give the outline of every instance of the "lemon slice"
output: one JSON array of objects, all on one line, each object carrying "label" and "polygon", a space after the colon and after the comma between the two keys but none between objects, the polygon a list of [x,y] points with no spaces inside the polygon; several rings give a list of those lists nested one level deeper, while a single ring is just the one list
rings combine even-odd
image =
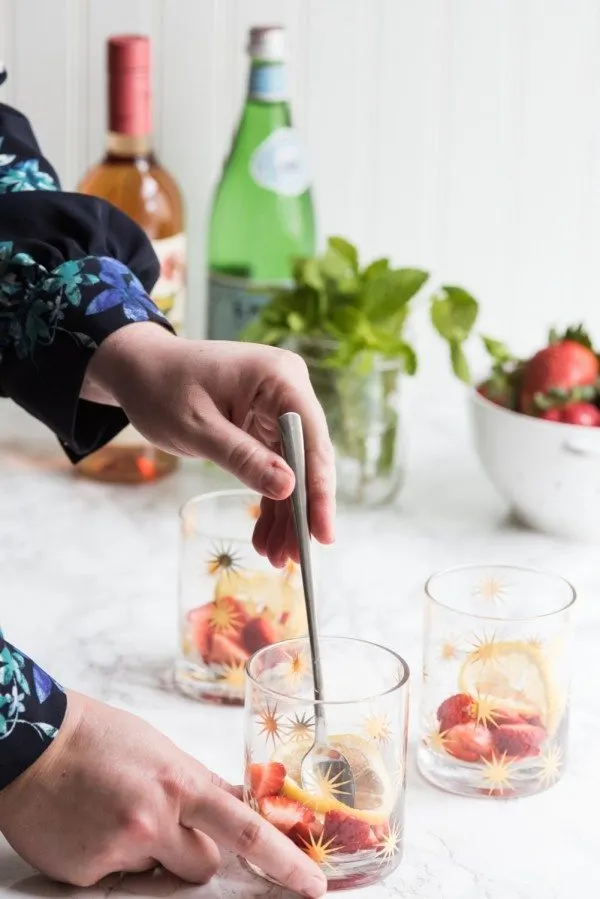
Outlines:
[{"label": "lemon slice", "polygon": [[328,743],[343,753],[348,761],[355,780],[355,806],[351,809],[336,797],[340,785],[333,782],[322,781],[310,792],[302,789],[300,771],[302,759],[310,747],[311,740],[280,747],[273,756],[273,761],[280,761],[286,767],[286,775],[282,792],[288,797],[319,813],[325,813],[333,810],[352,815],[373,825],[385,823],[389,819],[394,801],[394,792],[382,758],[377,750],[359,737],[352,735],[329,736]]},{"label": "lemon slice", "polygon": [[492,641],[478,647],[468,655],[462,666],[459,676],[460,691],[473,696],[483,696],[492,698],[516,711],[522,710],[530,714],[537,712],[547,730],[553,732],[557,724],[560,711],[560,704],[550,671],[542,651],[538,647],[528,643],[516,641]]}]

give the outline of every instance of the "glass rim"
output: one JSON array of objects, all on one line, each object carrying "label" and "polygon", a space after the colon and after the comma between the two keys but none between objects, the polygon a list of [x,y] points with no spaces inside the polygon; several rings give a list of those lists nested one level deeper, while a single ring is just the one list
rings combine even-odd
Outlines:
[{"label": "glass rim", "polygon": [[280,641],[263,647],[255,652],[245,663],[245,673],[248,681],[263,692],[273,698],[305,706],[315,706],[334,707],[349,706],[376,700],[402,690],[410,680],[410,668],[404,658],[394,650],[374,641],[340,635],[322,635],[319,643],[330,641],[339,641],[373,647],[386,653],[394,658],[400,663],[402,671],[402,677],[389,688],[357,698],[341,700],[334,700],[298,697],[288,693],[265,686],[251,672],[250,667],[255,660],[270,650],[301,642],[310,643],[308,635]]},{"label": "glass rim", "polygon": [[206,501],[214,500],[222,498],[233,497],[252,496],[261,497],[258,492],[249,488],[229,488],[201,493],[196,494],[181,504],[178,510],[178,517],[183,520],[188,508]]},{"label": "glass rim", "polygon": [[[554,572],[532,567],[499,563],[470,563],[462,565],[452,566],[435,572],[426,579],[424,587],[425,594],[433,604],[448,611],[473,619],[502,623],[531,622],[552,617],[566,611],[573,606],[577,599],[577,592],[573,585],[564,577]],[[487,615],[461,610],[452,605],[437,598],[431,589],[435,581],[447,575],[463,572],[491,568],[543,576],[562,582],[567,588],[570,595],[568,600],[555,609],[551,611],[530,615],[504,617],[496,615]]]}]

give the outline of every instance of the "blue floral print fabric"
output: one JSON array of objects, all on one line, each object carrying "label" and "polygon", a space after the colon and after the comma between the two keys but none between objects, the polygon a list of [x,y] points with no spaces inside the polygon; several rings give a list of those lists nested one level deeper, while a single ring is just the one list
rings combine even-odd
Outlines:
[{"label": "blue floral print fabric", "polygon": [[[0,396],[8,396],[49,427],[57,436],[70,459],[75,462],[105,445],[128,423],[122,410],[79,399],[86,369],[95,350],[108,335],[131,323],[149,321],[169,328],[167,321],[148,296],[158,276],[158,262],[147,236],[126,215],[100,199],[62,191],[57,174],[40,150],[28,120],[16,110],[0,103]],[[0,630],[0,790],[8,785],[34,763],[55,738],[64,718],[68,698],[60,686],[28,656],[7,641]]]}]

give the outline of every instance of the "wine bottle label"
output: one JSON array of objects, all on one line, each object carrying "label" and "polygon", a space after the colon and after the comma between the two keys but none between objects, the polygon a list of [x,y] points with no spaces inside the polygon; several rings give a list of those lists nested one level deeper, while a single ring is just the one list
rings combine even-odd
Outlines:
[{"label": "wine bottle label", "polygon": [[267,299],[267,293],[261,293],[261,288],[279,286],[282,282],[262,284],[246,279],[223,275],[211,271],[208,286],[208,339],[219,340],[237,340],[244,329],[256,316]]},{"label": "wine bottle label", "polygon": [[185,293],[186,281],[186,237],[182,232],[171,237],[155,240],[152,243],[160,264],[160,273],[159,278],[152,292],[152,299],[158,307],[165,315],[178,334],[182,332],[184,323],[186,297]]},{"label": "wine bottle label", "polygon": [[274,130],[256,149],[250,158],[250,175],[259,186],[283,196],[293,197],[301,195],[310,187],[310,177],[305,152],[297,133],[292,127],[284,127]]},{"label": "wine bottle label", "polygon": [[260,64],[254,63],[251,69],[249,88],[249,98],[269,102],[279,102],[287,100],[286,68],[284,64]]}]

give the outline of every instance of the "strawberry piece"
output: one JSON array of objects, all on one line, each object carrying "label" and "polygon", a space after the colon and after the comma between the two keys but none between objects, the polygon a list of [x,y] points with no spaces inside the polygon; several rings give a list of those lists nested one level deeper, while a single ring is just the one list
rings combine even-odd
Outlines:
[{"label": "strawberry piece", "polygon": [[260,617],[257,617],[252,619],[247,623],[242,632],[241,639],[242,643],[249,653],[252,654],[266,646],[277,642],[278,638],[277,632],[273,625],[265,619]]},{"label": "strawberry piece", "polygon": [[299,848],[304,849],[318,843],[323,833],[323,825],[317,818],[313,821],[308,823],[304,822],[300,822],[292,827],[287,835]]},{"label": "strawberry piece", "polygon": [[204,662],[207,663],[210,655],[212,640],[212,632],[210,624],[211,611],[213,604],[210,603],[191,610],[188,615],[188,619],[191,629],[192,639]]},{"label": "strawberry piece", "polygon": [[214,633],[212,636],[211,651],[206,661],[213,664],[239,664],[247,661],[249,657],[249,653],[241,646],[235,637],[221,633]]},{"label": "strawberry piece", "polygon": [[253,796],[257,800],[270,796],[278,794],[283,786],[286,772],[284,765],[278,762],[269,762],[264,765],[255,763],[250,765],[249,773],[250,775],[250,785]]},{"label": "strawberry piece", "polygon": [[565,423],[570,424],[591,427],[596,427],[600,426],[600,411],[594,404],[583,402],[578,403],[570,403],[563,408],[561,414],[561,421]]},{"label": "strawberry piece", "polygon": [[527,414],[536,414],[534,398],[537,393],[546,394],[553,390],[571,391],[575,388],[594,385],[599,374],[599,362],[592,349],[572,339],[563,339],[537,352],[523,367],[520,409]]},{"label": "strawberry piece", "polygon": [[524,723],[503,725],[497,728],[493,734],[493,743],[495,752],[499,755],[505,755],[512,758],[524,758],[537,755],[546,736],[546,730],[542,727]]},{"label": "strawberry piece", "polygon": [[323,842],[333,849],[347,853],[354,853],[360,850],[370,848],[371,828],[368,823],[352,816],[336,811],[328,811],[325,816],[323,835]]},{"label": "strawberry piece", "polygon": [[386,821],[386,823],[375,825],[372,826],[372,830],[378,844],[382,843],[389,835],[390,831],[389,825]]},{"label": "strawberry piece", "polygon": [[298,802],[282,796],[267,796],[259,802],[260,813],[274,826],[283,833],[289,834],[291,830],[301,824],[310,825],[316,820],[313,812]]},{"label": "strawberry piece", "polygon": [[450,697],[441,704],[437,711],[437,718],[440,724],[440,731],[442,732],[449,730],[457,724],[463,724],[475,720],[475,706],[472,699],[469,695],[462,693]]},{"label": "strawberry piece", "polygon": [[555,407],[547,410],[541,413],[539,417],[545,420],[559,422],[562,420],[561,414],[561,410]]},{"label": "strawberry piece", "polygon": [[445,733],[443,738],[445,750],[454,757],[466,762],[477,762],[482,759],[489,758],[493,750],[492,735],[485,727],[472,722],[464,724],[458,724]]}]

